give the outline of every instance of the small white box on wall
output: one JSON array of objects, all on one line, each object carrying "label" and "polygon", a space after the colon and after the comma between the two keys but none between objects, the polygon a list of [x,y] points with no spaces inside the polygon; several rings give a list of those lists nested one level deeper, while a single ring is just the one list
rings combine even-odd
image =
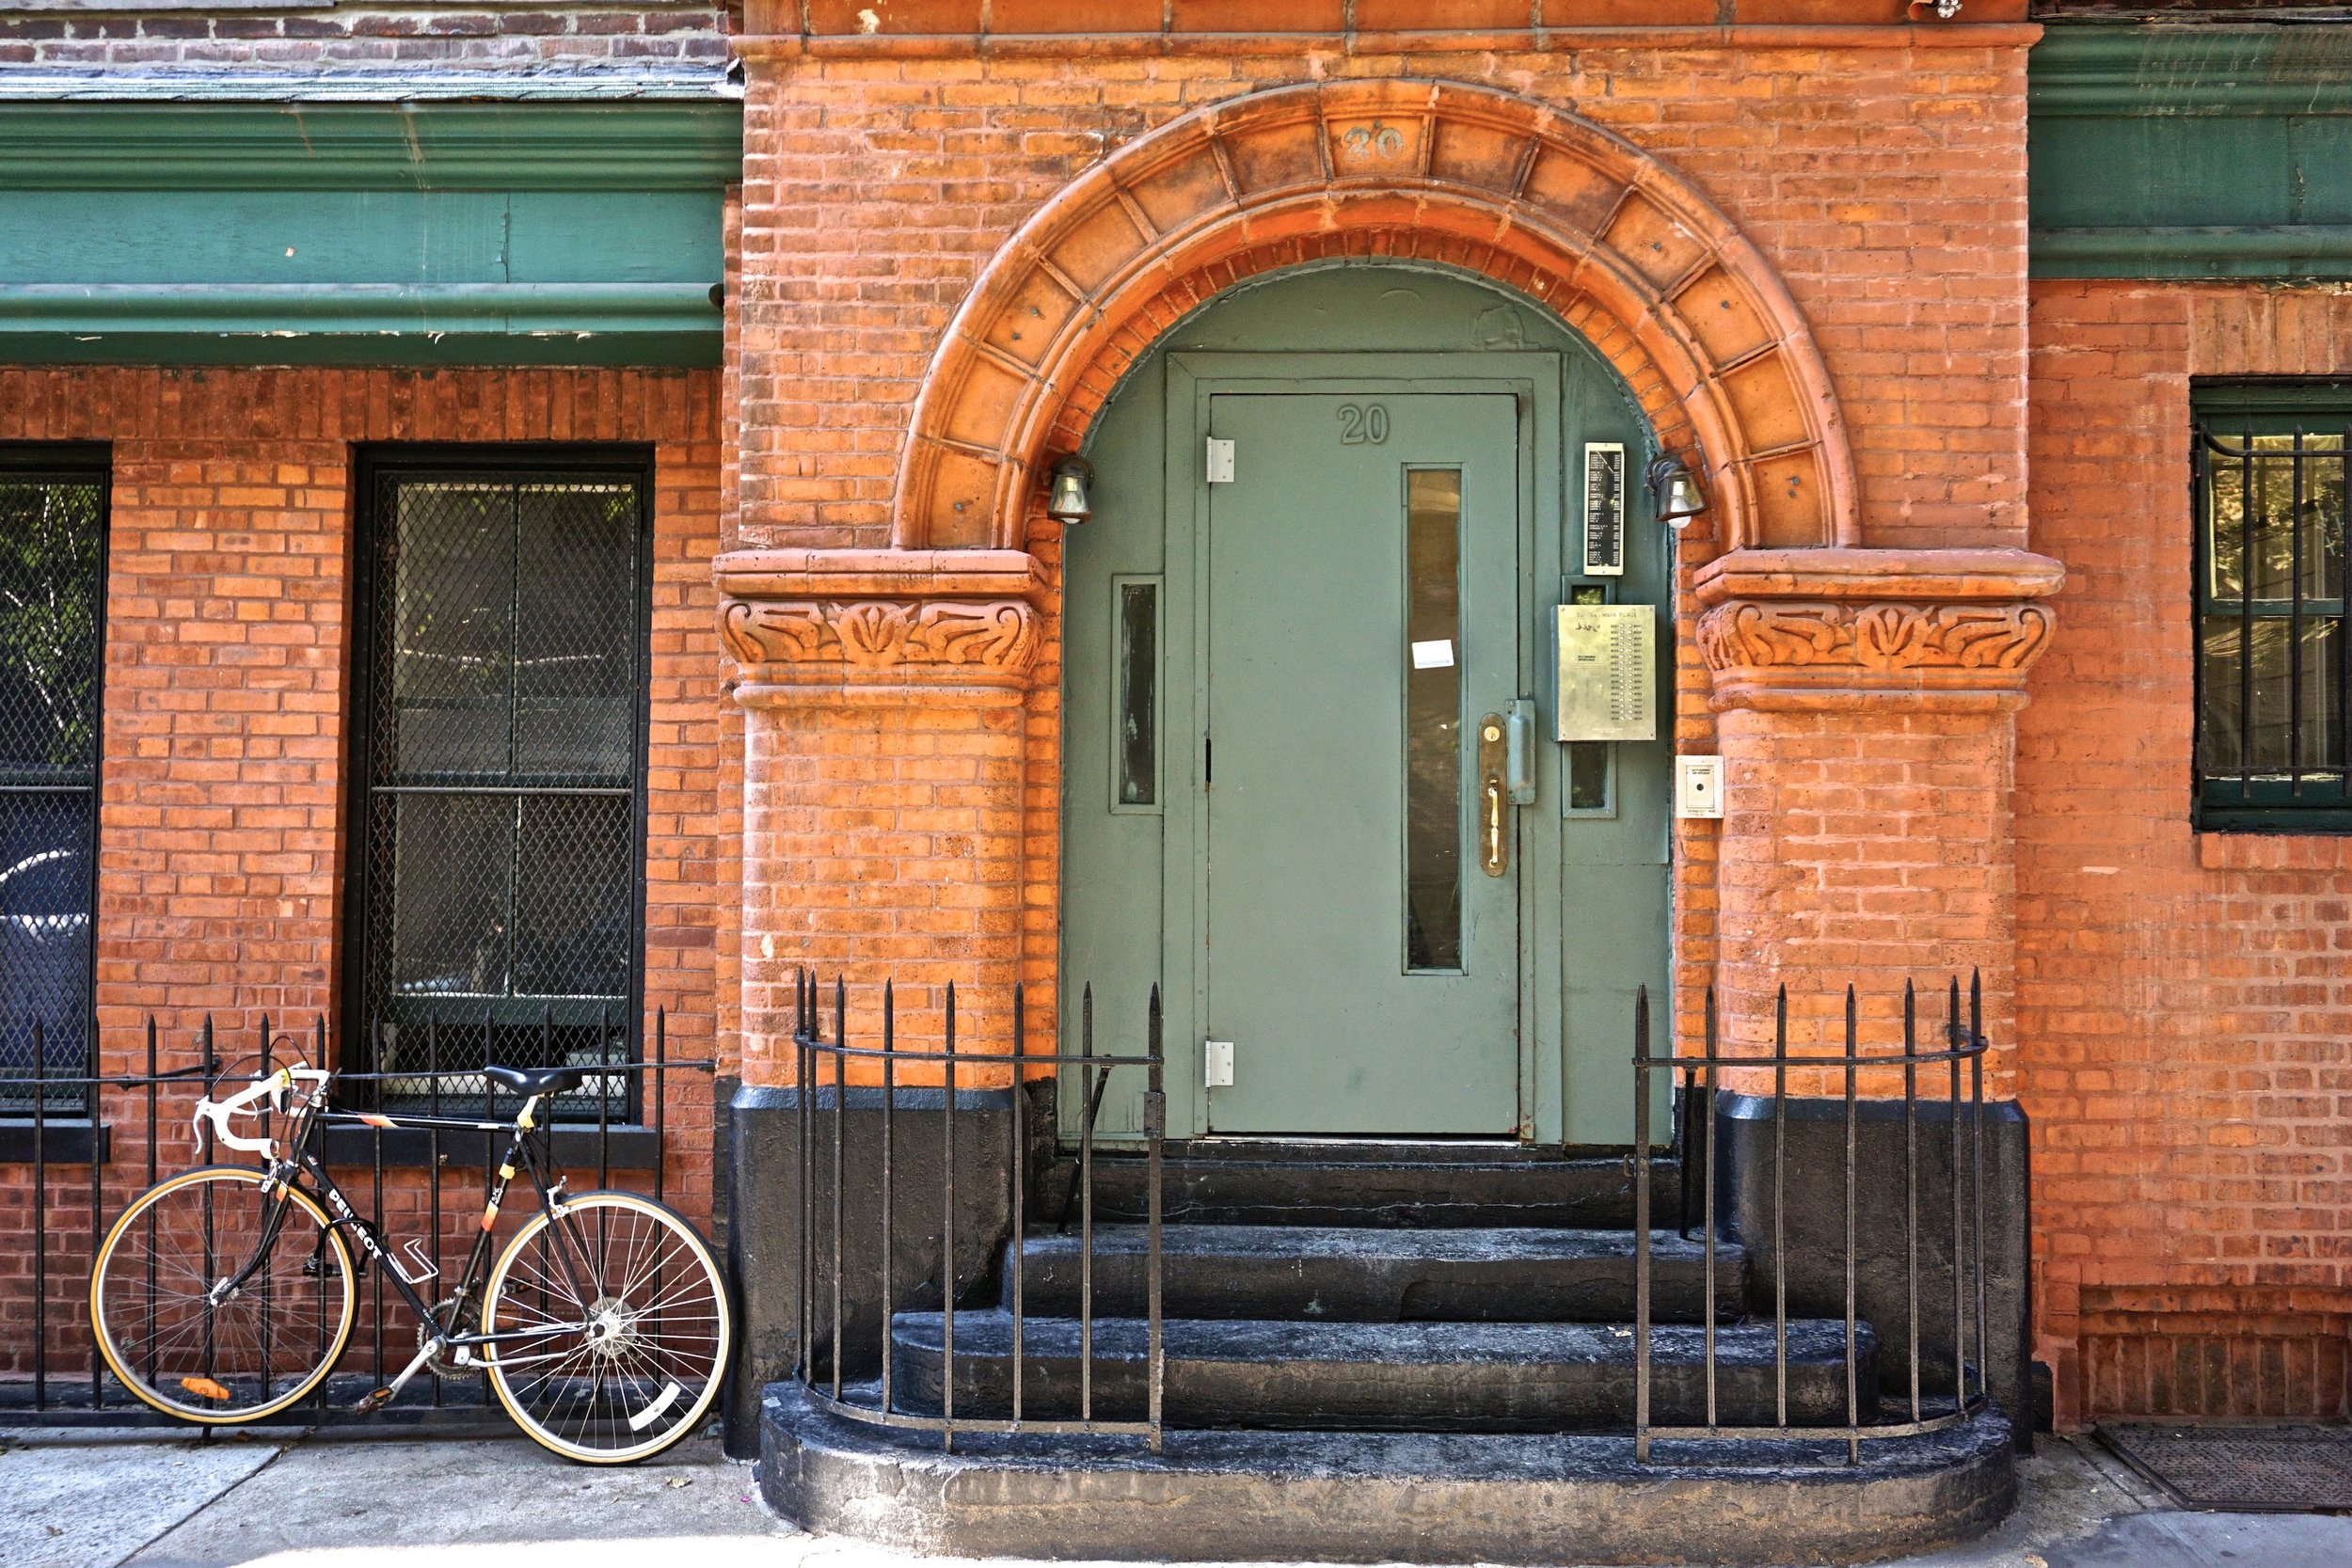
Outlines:
[{"label": "small white box on wall", "polygon": [[1685,819],[1721,819],[1724,815],[1724,759],[1719,755],[1682,755],[1676,758],[1676,816]]}]

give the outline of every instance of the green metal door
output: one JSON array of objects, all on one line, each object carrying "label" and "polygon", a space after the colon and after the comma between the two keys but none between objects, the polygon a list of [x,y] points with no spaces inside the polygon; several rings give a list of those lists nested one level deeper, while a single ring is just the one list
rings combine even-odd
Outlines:
[{"label": "green metal door", "polygon": [[[1670,547],[1637,487],[1629,501],[1621,574],[1584,572],[1590,453],[1614,451],[1634,475],[1656,446],[1635,401],[1596,351],[1539,308],[1463,277],[1353,261],[1233,291],[1175,326],[1108,399],[1085,445],[1096,471],[1093,520],[1065,534],[1059,1044],[1074,1053],[1091,1034],[1097,1051],[1140,1052],[1152,993],[1164,1000],[1170,1134],[1476,1135],[1583,1147],[1622,1146],[1631,1135],[1630,1031],[1635,988],[1668,994],[1668,795],[1674,692]],[[1422,672],[1424,697],[1461,725],[1520,697],[1534,703],[1533,800],[1511,813],[1507,874],[1490,881],[1477,863],[1475,760],[1467,748],[1443,759],[1465,793],[1412,816],[1405,773],[1412,641],[1431,641],[1406,594],[1413,483],[1441,514],[1459,470],[1456,666]],[[1558,742],[1556,607],[1585,602],[1649,605],[1656,616],[1658,739]],[[1458,809],[1462,957],[1454,966],[1409,963],[1410,826]],[[1099,1098],[1063,1080],[1060,1131],[1074,1140],[1091,1103],[1098,1136],[1129,1141],[1145,1125],[1137,1075],[1114,1073]],[[1232,482],[1207,483],[1203,444],[1212,436],[1235,442]],[[1234,1045],[1232,1084],[1210,1088],[1209,1040]]]},{"label": "green metal door", "polygon": [[1520,974],[1517,811],[1510,800],[1507,726],[1520,680],[1518,406],[1511,395],[1335,393],[1213,396],[1209,437],[1232,444],[1232,480],[1211,470],[1201,597],[1206,621],[1198,709],[1206,713],[1205,843],[1200,846],[1208,1049],[1215,1059],[1231,1044],[1231,1084],[1211,1064],[1209,1130],[1222,1133],[1514,1134],[1518,1124]]}]

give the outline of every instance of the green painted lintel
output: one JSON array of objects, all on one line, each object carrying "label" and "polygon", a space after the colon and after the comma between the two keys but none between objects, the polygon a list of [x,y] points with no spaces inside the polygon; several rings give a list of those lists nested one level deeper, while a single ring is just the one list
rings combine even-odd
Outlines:
[{"label": "green painted lintel", "polygon": [[2028,57],[2028,118],[2259,117],[2352,114],[2352,24],[2239,25],[2201,23],[2137,24],[2052,24]]},{"label": "green painted lintel", "polygon": [[709,365],[719,362],[722,317],[706,284],[289,285],[13,285],[0,290],[0,362],[221,363],[408,363]]},{"label": "green painted lintel", "polygon": [[2313,225],[2253,227],[2051,228],[2034,230],[2029,235],[2030,274],[2035,277],[2128,278],[2241,277],[2328,279],[2352,277],[2352,225]]},{"label": "green painted lintel", "polygon": [[715,98],[699,102],[338,104],[0,103],[0,188],[121,190],[320,189],[719,190],[741,178],[741,104]]}]

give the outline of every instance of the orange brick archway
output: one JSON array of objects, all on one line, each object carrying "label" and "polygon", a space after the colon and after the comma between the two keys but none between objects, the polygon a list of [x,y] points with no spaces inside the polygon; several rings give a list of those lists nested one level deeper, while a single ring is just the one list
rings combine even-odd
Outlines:
[{"label": "orange brick archway", "polygon": [[1641,398],[1663,444],[1704,462],[1724,546],[1858,545],[1853,465],[1830,379],[1802,315],[1767,261],[1700,192],[1633,144],[1587,121],[1514,95],[1458,84],[1407,80],[1280,87],[1198,110],[1120,150],[1042,206],[990,262],[938,348],[915,405],[899,473],[892,542],[900,548],[1019,547],[1028,485],[1049,450],[1070,446],[1123,369],[1190,303],[1240,276],[1332,254],[1381,255],[1454,265],[1492,277],[1542,303],[1596,342]]}]

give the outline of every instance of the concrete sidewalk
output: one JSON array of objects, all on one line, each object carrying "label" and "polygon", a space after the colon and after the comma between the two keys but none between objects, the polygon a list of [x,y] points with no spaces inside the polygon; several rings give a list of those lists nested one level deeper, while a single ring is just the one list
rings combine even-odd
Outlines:
[{"label": "concrete sidewalk", "polygon": [[[602,1471],[565,1464],[525,1441],[369,1439],[325,1442],[227,1436],[205,1442],[124,1441],[121,1434],[0,1432],[0,1563],[9,1568],[640,1568],[649,1562],[704,1568],[881,1568],[886,1564],[946,1563],[790,1530],[762,1507],[750,1467],[726,1461],[710,1443],[688,1444],[648,1465]],[[2202,1514],[2173,1512],[2117,1461],[2090,1441],[2047,1438],[2025,1467],[2025,1502],[2000,1531],[1971,1546],[1901,1560],[1910,1568],[2345,1568],[2352,1563],[2352,1520],[2293,1515]]]}]

